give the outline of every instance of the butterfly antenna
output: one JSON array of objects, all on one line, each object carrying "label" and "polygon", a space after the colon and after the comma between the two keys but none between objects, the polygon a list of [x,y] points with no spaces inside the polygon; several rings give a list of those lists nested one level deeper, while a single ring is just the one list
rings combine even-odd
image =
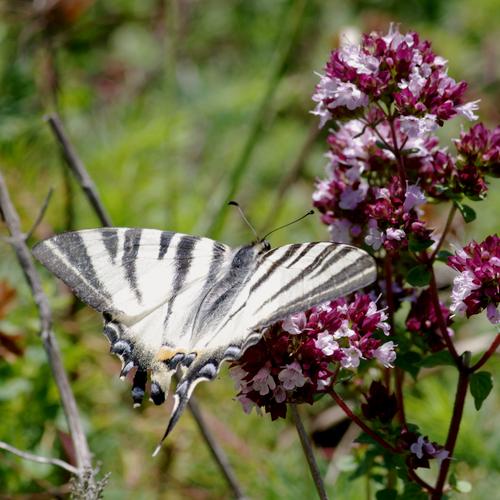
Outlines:
[{"label": "butterfly antenna", "polygon": [[288,223],[278,227],[272,230],[265,235],[262,239],[263,240],[264,240],[270,235],[275,232],[298,222],[310,215],[314,214],[314,210],[310,210],[305,214],[298,218]]},{"label": "butterfly antenna", "polygon": [[240,206],[236,201],[230,201],[229,200],[228,205],[233,206],[235,206],[238,210],[241,216],[244,221],[252,231],[254,234],[257,240],[260,241],[260,240],[257,233],[255,229],[250,222],[249,222]]}]

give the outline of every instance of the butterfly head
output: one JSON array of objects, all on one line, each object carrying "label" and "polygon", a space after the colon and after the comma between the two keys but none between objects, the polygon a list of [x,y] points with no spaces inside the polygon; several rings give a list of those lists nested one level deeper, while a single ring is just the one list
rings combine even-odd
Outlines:
[{"label": "butterfly head", "polygon": [[266,240],[257,240],[257,241],[252,244],[252,245],[255,249],[257,254],[261,254],[267,252],[271,249],[271,244]]}]

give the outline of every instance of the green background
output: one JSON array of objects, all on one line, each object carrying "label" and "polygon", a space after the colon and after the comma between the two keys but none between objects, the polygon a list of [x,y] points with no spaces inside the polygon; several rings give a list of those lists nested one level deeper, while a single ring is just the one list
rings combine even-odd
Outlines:
[{"label": "green background", "polygon": [[[324,174],[325,131],[318,132],[310,97],[330,51],[338,45],[340,32],[386,30],[392,20],[432,41],[435,52],[449,60],[450,76],[469,81],[468,100],[481,99],[480,119],[491,126],[499,122],[499,10],[496,0],[325,1],[127,0],[58,2],[49,11],[37,11],[31,1],[0,3],[0,166],[26,231],[32,224],[50,186],[54,195],[32,242],[64,229],[94,227],[100,225],[75,182],[68,178],[57,147],[43,116],[58,110],[116,225],[161,228],[215,237],[233,245],[245,244],[253,237],[236,212],[224,206],[228,198],[236,198],[260,232],[290,220],[310,209],[315,178]],[[40,269],[54,308],[56,332],[94,454],[104,472],[112,472],[104,498],[227,498],[231,496],[190,415],[184,416],[157,459],[149,458],[168,421],[166,408],[147,404],[133,411],[127,383],[118,380],[119,360],[109,355],[98,314],[80,305],[47,273]],[[18,292],[6,316],[0,318],[0,332],[19,336],[23,354],[0,357],[0,440],[39,454],[66,458],[63,448],[65,421],[38,334],[38,321],[30,293],[9,246],[0,240],[0,282],[7,282]],[[200,385],[196,392],[212,431],[226,451],[249,498],[314,498],[314,489],[291,422],[243,414],[225,368],[216,383]],[[493,425],[500,409],[498,397],[492,394],[478,414],[468,400],[453,469],[474,487],[467,498],[488,498],[500,478],[500,430]],[[448,367],[407,388],[407,417],[433,440],[444,442],[455,385],[455,373]],[[0,496],[56,490],[69,479],[66,473],[52,467],[31,463],[2,452],[0,456]],[[468,227],[458,223],[452,240],[457,244],[498,231],[498,181],[486,201],[472,204],[480,217]],[[340,459],[342,473],[326,486],[334,498],[366,498],[379,487],[363,478],[348,481],[354,462],[348,453]],[[317,216],[272,235],[272,245],[329,238]],[[463,349],[484,349],[492,327],[481,317],[461,326],[457,335]],[[318,417],[332,405],[325,400],[301,409],[307,424],[313,429]],[[467,123],[456,118],[438,132],[444,141],[456,136]],[[317,452],[322,471],[328,470],[331,448]],[[441,213],[430,214],[439,228]]]}]

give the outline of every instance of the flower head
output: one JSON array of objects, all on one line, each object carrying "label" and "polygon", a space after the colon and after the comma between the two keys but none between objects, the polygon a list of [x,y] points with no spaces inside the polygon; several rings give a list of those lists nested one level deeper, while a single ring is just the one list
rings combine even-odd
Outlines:
[{"label": "flower head", "polygon": [[[361,363],[370,360],[378,361],[381,366],[390,366],[395,358],[393,341],[384,343],[380,340],[388,331],[387,316],[367,294],[357,294],[350,302],[342,298],[313,308],[299,315],[295,315],[271,327],[258,343],[247,350],[239,361],[232,363],[231,373],[238,385],[239,393],[238,398],[245,397],[241,402],[248,406],[247,398],[271,414],[273,419],[286,415],[286,403],[308,402],[312,403],[314,394],[327,392],[332,383],[335,367],[355,370]],[[299,324],[302,330],[298,332]]]},{"label": "flower head", "polygon": [[499,318],[498,309],[500,301],[500,238],[496,235],[490,235],[481,244],[473,241],[448,259],[448,265],[460,273],[455,277],[453,285],[451,311],[458,314],[464,314],[468,317],[487,309],[487,317],[493,323],[498,323]]},{"label": "flower head", "polygon": [[364,36],[361,45],[346,44],[333,51],[312,99],[318,103],[314,113],[321,116],[321,127],[330,119],[347,119],[355,117],[359,108],[366,107],[378,101],[393,102],[400,116],[405,116],[401,123],[405,132],[411,137],[423,132],[432,131],[437,125],[459,114],[471,120],[476,119],[477,101],[466,103],[462,99],[467,86],[465,82],[456,82],[447,74],[447,62],[441,57],[435,55],[429,42],[421,40],[416,32],[400,33],[397,26],[391,25],[388,34],[373,33]]},{"label": "flower head", "polygon": [[408,466],[414,469],[419,468],[430,468],[430,460],[436,460],[439,466],[442,461],[449,458],[449,452],[442,446],[435,442],[430,442],[427,436],[418,435],[416,432],[404,431],[400,437],[400,442],[403,448],[406,448],[409,452],[407,459]]}]

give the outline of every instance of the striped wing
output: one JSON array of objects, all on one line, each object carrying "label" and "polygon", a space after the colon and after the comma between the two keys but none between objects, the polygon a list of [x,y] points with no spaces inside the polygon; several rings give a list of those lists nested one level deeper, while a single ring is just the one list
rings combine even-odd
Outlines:
[{"label": "striped wing", "polygon": [[243,247],[241,251],[254,252],[252,264],[243,272],[242,284],[229,291],[230,305],[223,316],[212,319],[209,299],[200,305],[199,321],[195,322],[192,349],[197,355],[184,374],[176,390],[174,410],[164,437],[170,432],[185,407],[196,384],[202,380],[214,379],[223,360],[238,359],[245,349],[259,340],[264,328],[297,312],[304,311],[313,306],[348,294],[372,283],[376,278],[375,260],[363,250],[347,245],[324,242],[318,243],[292,244],[261,253],[254,247]]},{"label": "striped wing", "polygon": [[218,280],[230,263],[229,258],[233,251],[227,246],[209,239],[196,237],[173,232],[145,229],[115,228],[104,228],[63,233],[37,244],[33,250],[34,255],[51,271],[70,287],[79,298],[103,314],[105,319],[104,332],[112,344],[110,349],[122,359],[122,376],[137,367],[132,394],[136,403],[142,401],[146,379],[146,370],[153,369],[157,383],[152,388],[154,402],[163,402],[165,389],[169,382],[168,369],[156,359],[159,352],[166,358],[168,352],[179,350],[190,350],[189,335],[197,305],[202,299],[210,283]]}]

